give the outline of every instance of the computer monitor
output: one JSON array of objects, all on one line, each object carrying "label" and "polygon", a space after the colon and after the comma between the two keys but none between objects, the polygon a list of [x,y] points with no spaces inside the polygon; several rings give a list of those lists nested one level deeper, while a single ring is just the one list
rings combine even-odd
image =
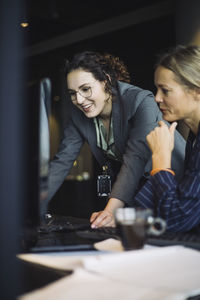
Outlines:
[{"label": "computer monitor", "polygon": [[34,243],[37,233],[36,229],[47,210],[48,181],[50,150],[49,116],[51,104],[51,82],[49,78],[44,78],[37,81],[29,82],[27,89],[26,98],[29,103],[28,138],[28,144],[27,148],[29,159],[28,157],[29,179],[29,186],[27,187],[28,193],[27,192],[28,197],[24,204],[23,224],[22,251],[27,251]]},{"label": "computer monitor", "polygon": [[50,154],[50,138],[49,123],[49,119],[51,100],[51,84],[50,79],[45,78],[40,81],[39,88],[39,102],[40,106],[39,115],[39,168],[39,214],[41,219],[47,211],[47,207],[48,185],[49,166]]}]

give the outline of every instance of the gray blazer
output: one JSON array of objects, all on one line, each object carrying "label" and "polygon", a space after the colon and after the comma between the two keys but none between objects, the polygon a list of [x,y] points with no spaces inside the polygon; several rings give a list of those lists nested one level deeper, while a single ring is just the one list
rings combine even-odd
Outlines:
[{"label": "gray blazer", "polygon": [[[157,125],[158,121],[162,119],[162,115],[157,105],[151,92],[123,82],[118,82],[118,87],[115,92],[116,96],[113,102],[112,112],[113,120],[113,127],[115,144],[122,157],[121,167],[118,173],[115,181],[113,185],[110,197],[114,197],[130,204],[138,186],[140,178],[145,174],[149,174],[151,167],[151,153],[146,142],[146,135]],[[58,152],[50,164],[49,187],[49,193],[48,200],[50,200],[62,183],[70,170],[74,161],[77,157],[84,142],[88,143],[93,154],[102,167],[105,163],[106,159],[101,149],[97,147],[97,143],[95,126],[93,120],[86,117],[79,109],[72,105],[71,110],[70,117],[64,131],[64,135],[60,144]],[[172,166],[178,178],[182,175],[185,149],[185,141],[181,135],[176,131],[175,136],[175,147],[172,156]]]}]

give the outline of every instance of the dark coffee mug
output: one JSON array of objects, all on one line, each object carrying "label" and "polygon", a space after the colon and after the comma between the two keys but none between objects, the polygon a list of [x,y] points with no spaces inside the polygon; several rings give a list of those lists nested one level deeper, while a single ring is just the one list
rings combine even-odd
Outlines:
[{"label": "dark coffee mug", "polygon": [[122,244],[125,250],[142,249],[145,243],[147,234],[156,235],[160,235],[165,232],[166,227],[166,223],[163,219],[156,217],[154,219],[152,210],[148,209],[130,208],[118,208],[115,212],[115,220],[116,226],[120,236]]}]

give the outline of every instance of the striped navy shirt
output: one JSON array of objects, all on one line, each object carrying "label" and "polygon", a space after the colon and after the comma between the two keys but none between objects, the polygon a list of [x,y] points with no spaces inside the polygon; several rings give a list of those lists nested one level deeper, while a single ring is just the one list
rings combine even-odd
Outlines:
[{"label": "striped navy shirt", "polygon": [[167,231],[177,231],[175,232],[187,231],[200,224],[200,125],[197,136],[196,136],[190,131],[187,141],[186,147],[185,166],[185,170],[182,178],[178,183],[172,174],[166,171],[161,171],[150,177],[150,178],[134,198],[134,206],[138,206],[152,209],[156,216],[162,217],[167,222]]}]

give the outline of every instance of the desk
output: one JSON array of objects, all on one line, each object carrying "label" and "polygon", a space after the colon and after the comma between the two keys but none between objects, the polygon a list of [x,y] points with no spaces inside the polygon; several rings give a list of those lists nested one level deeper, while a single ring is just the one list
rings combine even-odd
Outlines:
[{"label": "desk", "polygon": [[146,247],[141,250],[117,252],[98,252],[85,254],[79,253],[69,253],[33,255],[38,258],[37,263],[49,264],[53,267],[58,267],[65,270],[73,268],[74,271],[72,275],[64,277],[45,287],[28,294],[22,295],[18,300],[39,300],[43,299],[76,300],[80,299],[83,300],[113,300],[123,299],[130,300],[158,300],[183,300],[190,296],[200,293],[200,252],[195,250],[185,248],[180,246],[158,248],[154,247]]},{"label": "desk", "polygon": [[18,294],[19,295],[31,292],[34,290],[38,289],[45,286],[46,285],[54,282],[68,275],[72,274],[72,271],[68,270],[64,270],[57,268],[53,268],[43,265],[29,261],[18,259],[17,262],[18,266],[18,270],[20,270],[20,285],[17,292]]}]

